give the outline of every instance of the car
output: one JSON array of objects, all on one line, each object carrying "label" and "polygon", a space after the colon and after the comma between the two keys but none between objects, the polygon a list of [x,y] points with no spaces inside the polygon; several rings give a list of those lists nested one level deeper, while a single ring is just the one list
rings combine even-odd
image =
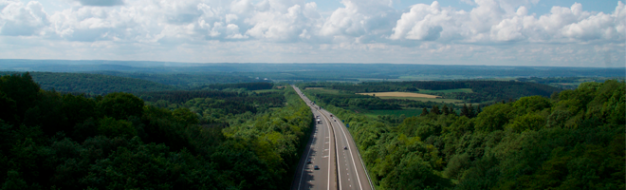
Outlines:
[{"label": "car", "polygon": [[314,168],[315,170],[319,170],[320,169],[318,165],[315,165]]},{"label": "car", "polygon": [[312,162],[313,161],[309,158],[307,161],[308,164],[311,164]]},{"label": "car", "polygon": [[345,145],[344,150],[347,150],[347,146],[346,147]]}]

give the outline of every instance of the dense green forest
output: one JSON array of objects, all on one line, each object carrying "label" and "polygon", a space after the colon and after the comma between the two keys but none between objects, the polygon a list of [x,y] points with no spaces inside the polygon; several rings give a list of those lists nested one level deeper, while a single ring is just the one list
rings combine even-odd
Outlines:
[{"label": "dense green forest", "polygon": [[[221,106],[231,106],[222,97],[216,97],[187,99],[170,94],[171,100],[179,100],[177,108],[162,108],[128,93],[110,93],[103,96],[89,97],[43,90],[35,82],[28,73],[19,75],[7,75],[0,77],[0,189],[285,189],[289,187],[302,147],[306,141],[312,125],[312,116],[309,109],[293,90],[286,89],[277,102],[263,103],[272,109],[266,112],[254,111],[256,102],[250,101],[229,108],[217,109]],[[205,116],[217,112],[210,117],[220,119],[224,123],[220,126],[204,125],[200,122]],[[279,95],[275,94],[266,94],[274,99]],[[256,94],[250,92],[250,96],[264,96]]]},{"label": "dense green forest", "polygon": [[274,92],[263,93],[247,92],[240,93],[236,92],[212,91],[165,91],[163,92],[147,92],[139,94],[142,99],[148,101],[147,103],[154,106],[174,110],[180,108],[187,108],[198,115],[200,124],[204,126],[227,126],[230,116],[244,113],[253,114],[265,112],[273,108],[282,107],[285,101],[285,97],[282,93]]},{"label": "dense green forest", "polygon": [[[566,90],[547,98],[539,96],[524,97],[512,102],[498,103],[484,108],[479,114],[468,117],[464,114],[458,115],[432,111],[422,116],[405,118],[400,122],[388,122],[358,114],[317,99],[317,103],[347,122],[372,179],[377,189],[617,189],[625,189],[625,147],[626,83],[610,80],[603,83],[584,83],[574,90]],[[313,100],[317,98],[309,95]]]},{"label": "dense green forest", "polygon": [[[60,73],[38,72],[29,73],[35,82],[39,84],[40,88],[46,90],[54,90],[60,92],[87,93],[87,94],[100,95],[116,92],[135,92],[158,91],[162,91],[175,90],[176,88],[171,86],[145,80],[122,77],[103,75],[99,74],[77,73]],[[6,75],[17,74],[16,72],[0,72],[0,75]]]},{"label": "dense green forest", "polygon": [[552,93],[560,91],[558,88],[542,84],[525,82],[505,81],[407,81],[403,82],[369,82],[355,83],[331,83],[327,82],[307,83],[299,85],[304,88],[309,87],[318,87],[343,91],[350,93],[379,92],[389,92],[393,91],[408,92],[420,92],[420,89],[435,90],[444,90],[465,88],[469,88],[474,92],[454,92],[446,93],[440,92],[428,94],[440,95],[446,98],[463,100],[467,102],[478,103],[489,101],[500,101],[504,100],[515,99],[526,96],[538,95],[543,96],[550,96]]},{"label": "dense green forest", "polygon": [[235,89],[256,90],[271,89],[273,88],[273,84],[268,82],[252,82],[248,83],[244,83],[226,84],[210,84],[197,87],[197,89],[208,90],[216,90]]},{"label": "dense green forest", "polygon": [[196,88],[208,84],[244,83],[258,82],[259,80],[237,74],[233,74],[215,73],[213,72],[193,74],[174,73],[170,74],[158,73],[147,73],[135,72],[131,73],[127,72],[101,71],[97,71],[92,73],[100,74],[145,80],[167,85],[173,86],[184,89],[189,88]]}]

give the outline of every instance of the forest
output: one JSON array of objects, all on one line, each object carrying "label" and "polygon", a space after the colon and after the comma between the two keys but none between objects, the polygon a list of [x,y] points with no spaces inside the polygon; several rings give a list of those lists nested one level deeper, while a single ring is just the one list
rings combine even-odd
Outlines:
[{"label": "forest", "polygon": [[144,80],[172,86],[176,87],[180,89],[196,88],[208,84],[217,84],[240,83],[244,83],[257,82],[260,81],[249,77],[236,74],[227,74],[215,72],[201,73],[174,73],[170,74],[162,73],[151,73],[135,72],[131,73],[127,72],[105,71],[94,71],[93,74],[98,74],[131,78]]},{"label": "forest", "polygon": [[[93,73],[65,73],[37,72],[29,73],[35,82],[39,84],[41,88],[45,90],[72,93],[84,93],[90,95],[103,95],[114,92],[126,92],[136,94],[144,92],[187,90],[241,90],[252,90],[271,89],[274,84],[267,82],[261,82],[252,78],[233,75],[213,74],[198,75],[186,74],[161,74],[109,72],[100,71]],[[0,76],[6,75],[21,74],[17,72],[0,72]]]},{"label": "forest", "polygon": [[[292,89],[285,89],[282,93],[250,94],[227,93],[223,96],[194,97],[194,92],[153,93],[150,103],[130,93],[117,92],[94,96],[78,95],[41,89],[29,73],[0,76],[0,189],[210,189],[285,189],[289,187],[302,149],[311,131],[312,117],[310,110]],[[166,103],[173,102],[176,106],[159,106],[159,100],[154,97],[167,97]],[[245,98],[251,101],[228,100],[228,98]],[[209,119],[220,120],[218,125],[210,123]],[[267,96],[274,101],[254,99]],[[257,107],[267,107],[266,111],[260,111]]]},{"label": "forest", "polygon": [[[145,80],[121,77],[97,74],[79,73],[60,73],[38,72],[28,73],[40,87],[42,89],[50,91],[82,93],[97,95],[102,95],[114,92],[134,92],[157,91],[162,91],[175,90],[175,87]],[[0,75],[7,75],[22,74],[16,72],[0,72]]]},{"label": "forest", "polygon": [[582,84],[575,90],[566,90],[552,94],[549,98],[540,96],[523,97],[514,101],[497,103],[483,108],[481,112],[464,111],[460,114],[446,113],[434,107],[420,116],[404,118],[398,122],[388,122],[381,118],[371,118],[317,99],[313,96],[313,100],[349,124],[349,130],[354,137],[376,189],[579,189],[626,189],[624,128],[626,121],[626,83],[613,80],[608,80],[602,83],[592,82]]}]

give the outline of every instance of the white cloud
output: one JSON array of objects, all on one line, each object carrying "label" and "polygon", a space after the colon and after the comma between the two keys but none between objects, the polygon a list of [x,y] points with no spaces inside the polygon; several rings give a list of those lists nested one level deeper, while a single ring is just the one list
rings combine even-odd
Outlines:
[{"label": "white cloud", "polygon": [[87,6],[111,6],[122,5],[124,4],[124,0],[75,0],[77,1],[81,4]]},{"label": "white cloud", "polygon": [[2,7],[0,14],[0,35],[21,36],[42,35],[45,31],[43,29],[49,25],[48,16],[44,13],[42,5],[38,2],[32,1],[25,4],[19,1],[14,1],[0,0],[0,7]]},{"label": "white cloud", "polygon": [[520,6],[515,10],[510,10],[511,5],[506,2],[500,2],[493,0],[476,0],[477,6],[469,12],[459,11],[449,8],[441,8],[436,1],[429,5],[421,4],[413,5],[408,13],[403,13],[393,30],[390,39],[399,40],[407,39],[428,41],[438,39],[440,35],[445,41],[452,39],[465,43],[492,43],[517,41],[540,42],[586,42],[596,40],[620,41],[624,39],[624,22],[624,4],[619,1],[614,14],[584,12],[581,4],[576,3],[569,8],[563,7],[553,7],[550,14],[538,16],[528,14],[528,9],[524,6]]},{"label": "white cloud", "polygon": [[[576,57],[580,60],[605,59],[592,54],[612,51],[616,61],[624,60],[624,42],[626,38],[626,6],[620,0],[612,13],[594,12],[585,11],[584,5],[577,3],[569,7],[553,6],[549,14],[537,15],[529,12],[539,0],[486,0],[462,1],[474,7],[468,11],[442,6],[436,1],[429,4],[414,4],[403,12],[392,7],[393,0],[341,0],[344,6],[325,16],[318,11],[316,3],[303,0],[189,0],[182,1],[162,0],[105,1],[97,0],[80,0],[62,11],[50,12],[37,1],[0,0],[0,37],[4,43],[19,43],[20,39],[31,42],[38,40],[43,43],[68,45],[68,49],[82,47],[87,56],[96,56],[99,52],[108,50],[113,57],[123,49],[124,55],[135,55],[150,60],[156,58],[140,51],[158,51],[184,60],[204,62],[202,58],[186,55],[191,47],[210,49],[214,46],[219,46],[221,55],[233,55],[235,51],[263,54],[265,50],[278,57],[282,53],[287,57],[297,55],[300,59],[287,58],[282,60],[308,62],[412,62],[418,57],[422,60],[446,59],[471,60],[500,60],[522,64],[522,61],[550,60],[564,64]],[[266,62],[267,55],[249,55],[249,62]],[[68,54],[56,49],[48,54],[52,56],[56,52],[59,59]],[[57,45],[48,45],[49,48],[65,48]],[[557,48],[556,44],[565,44],[566,48]],[[600,50],[584,51],[585,48],[595,48]],[[566,55],[570,52],[586,56]],[[29,43],[22,43],[25,52]],[[307,56],[309,52],[318,56]],[[173,52],[181,53],[177,57]]]},{"label": "white cloud", "polygon": [[334,36],[359,37],[367,35],[372,35],[379,36],[382,34],[387,34],[390,30],[392,26],[389,24],[393,23],[397,16],[397,12],[391,6],[391,1],[367,0],[341,0],[345,7],[336,9],[325,22],[321,28],[319,34],[323,36]]}]

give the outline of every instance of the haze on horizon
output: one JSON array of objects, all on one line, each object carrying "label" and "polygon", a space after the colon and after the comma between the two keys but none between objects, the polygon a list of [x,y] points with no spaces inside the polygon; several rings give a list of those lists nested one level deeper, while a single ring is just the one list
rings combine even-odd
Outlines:
[{"label": "haze on horizon", "polygon": [[626,62],[626,7],[623,1],[611,0],[596,2],[589,0],[578,1],[562,0],[461,0],[439,1],[365,0],[192,0],[185,1],[157,0],[0,0],[0,59],[121,60],[161,61],[174,62],[215,63],[390,63],[460,65],[547,66],[604,67],[624,67]]}]

